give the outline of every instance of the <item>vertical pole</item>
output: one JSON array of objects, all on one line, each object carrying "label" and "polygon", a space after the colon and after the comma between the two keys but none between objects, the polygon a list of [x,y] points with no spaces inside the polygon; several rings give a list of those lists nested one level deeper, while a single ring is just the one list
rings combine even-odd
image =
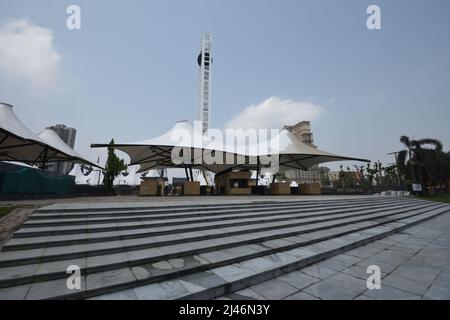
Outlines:
[{"label": "vertical pole", "polygon": [[43,160],[41,166],[41,170],[45,170],[45,166],[47,161],[47,157],[48,147],[45,147],[43,156]]},{"label": "vertical pole", "polygon": [[397,180],[398,185],[399,187],[401,183],[400,174],[398,168],[398,163],[397,152],[394,153],[396,166]]},{"label": "vertical pole", "polygon": [[191,178],[190,182],[191,181],[194,181],[193,174],[192,166],[190,166],[189,169],[190,174]]},{"label": "vertical pole", "polygon": [[258,187],[259,179],[260,169],[260,165],[259,156],[257,159],[257,163],[256,178],[256,187]]}]

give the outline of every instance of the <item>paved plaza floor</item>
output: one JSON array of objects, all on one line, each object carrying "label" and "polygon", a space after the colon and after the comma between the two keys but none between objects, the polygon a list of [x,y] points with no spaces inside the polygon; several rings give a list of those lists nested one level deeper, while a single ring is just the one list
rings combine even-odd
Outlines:
[{"label": "paved plaza floor", "polygon": [[[353,299],[360,300],[398,300],[405,299],[410,300],[427,299],[446,300],[450,299],[450,212],[432,220],[405,230],[402,232],[325,260],[307,267],[258,284],[237,292],[224,296],[218,299],[272,299],[305,300]],[[367,289],[366,281],[370,274],[366,273],[368,265],[379,265],[381,272],[381,289]]]}]

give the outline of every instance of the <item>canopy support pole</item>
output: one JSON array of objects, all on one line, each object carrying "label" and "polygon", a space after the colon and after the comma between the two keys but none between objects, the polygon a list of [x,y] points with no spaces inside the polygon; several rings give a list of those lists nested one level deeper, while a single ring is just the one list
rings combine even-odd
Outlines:
[{"label": "canopy support pole", "polygon": [[276,182],[275,181],[276,175],[275,173],[273,174],[272,183]]},{"label": "canopy support pole", "polygon": [[192,166],[189,166],[189,170],[191,178],[191,180],[189,181],[194,181],[193,174]]},{"label": "canopy support pole", "polygon": [[45,147],[43,155],[43,160],[41,166],[41,170],[45,170],[45,166],[48,159],[47,155],[48,149],[48,147]]},{"label": "canopy support pole", "polygon": [[187,181],[190,181],[190,176],[189,178],[187,167],[183,168],[185,169],[185,173]]},{"label": "canopy support pole", "polygon": [[256,187],[258,187],[259,180],[260,170],[260,161],[258,156],[257,160],[257,164],[256,177]]}]

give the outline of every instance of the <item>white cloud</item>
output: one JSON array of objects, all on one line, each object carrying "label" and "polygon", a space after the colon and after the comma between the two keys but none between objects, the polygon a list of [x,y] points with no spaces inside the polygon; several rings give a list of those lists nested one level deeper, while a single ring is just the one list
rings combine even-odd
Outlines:
[{"label": "white cloud", "polygon": [[252,129],[250,128],[258,129],[262,128],[269,129],[276,129],[281,128],[285,125],[292,125],[300,121],[310,121],[318,118],[322,111],[322,107],[309,102],[303,102],[295,101],[291,99],[283,100],[278,97],[270,97],[261,103],[247,107],[235,117],[227,123],[226,127],[231,128]]},{"label": "white cloud", "polygon": [[56,86],[57,82],[60,57],[55,48],[53,42],[53,36],[51,31],[45,28],[37,26],[26,20],[19,20],[0,25],[0,76],[2,80],[9,83],[12,81],[23,84],[30,88],[33,92],[41,94],[46,92]]}]

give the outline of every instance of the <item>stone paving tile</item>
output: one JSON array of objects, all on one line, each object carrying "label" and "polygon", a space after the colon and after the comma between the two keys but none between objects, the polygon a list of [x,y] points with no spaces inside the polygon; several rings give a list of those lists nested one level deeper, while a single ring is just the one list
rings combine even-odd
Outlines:
[{"label": "stone paving tile", "polygon": [[403,270],[401,269],[406,269],[413,270],[420,273],[426,273],[432,275],[437,275],[442,269],[442,267],[438,267],[428,263],[423,259],[416,259],[414,260],[410,259],[401,265],[398,269]]},{"label": "stone paving tile", "polygon": [[421,296],[387,286],[388,285],[383,285],[383,281],[380,289],[367,290],[362,293],[366,296],[373,298],[377,300],[417,300],[421,299]]},{"label": "stone paving tile", "polygon": [[363,259],[371,257],[376,254],[380,252],[383,249],[374,248],[370,248],[366,246],[363,246],[346,252],[347,255],[349,255],[361,258]]},{"label": "stone paving tile", "polygon": [[391,274],[382,279],[382,285],[387,285],[394,288],[414,294],[422,296],[426,293],[430,285],[429,283],[418,282],[416,281]]},{"label": "stone paving tile", "polygon": [[332,283],[329,283],[325,280],[318,283],[312,285],[301,291],[314,296],[322,300],[348,300],[353,299],[358,296],[360,292],[356,291],[357,290],[348,289],[336,286]]},{"label": "stone paving tile", "polygon": [[410,237],[410,235],[405,233],[403,231],[386,237],[383,239],[390,240],[391,240],[395,242],[399,242],[404,241]]},{"label": "stone paving tile", "polygon": [[175,299],[190,293],[188,289],[183,286],[179,281],[173,280],[171,281],[164,281],[164,282],[147,285],[135,288],[133,290],[139,300],[162,300]]},{"label": "stone paving tile", "polygon": [[123,252],[125,253],[119,253],[104,255],[87,257],[87,266],[90,267],[101,265],[110,264],[128,261],[128,257],[127,253]]},{"label": "stone paving tile", "polygon": [[373,298],[362,294],[363,295],[360,295],[353,300],[377,300]]},{"label": "stone paving tile", "polygon": [[241,246],[238,246],[230,248],[229,248],[222,250],[231,256],[237,256],[248,255],[260,252],[266,250],[266,249],[261,246],[255,245],[245,245]]},{"label": "stone paving tile", "polygon": [[[366,280],[368,276],[367,272],[367,268],[358,265],[354,265],[342,271],[345,274],[347,274],[357,278]],[[382,275],[383,277],[383,273],[382,271]]]},{"label": "stone paving tile", "polygon": [[449,284],[445,282],[440,282],[432,285],[428,291],[426,293],[423,298],[427,300],[450,300],[450,284]]},{"label": "stone paving tile", "polygon": [[320,279],[309,275],[299,271],[295,271],[278,277],[277,279],[285,282],[298,289],[302,289],[312,284],[320,281]]},{"label": "stone paving tile", "polygon": [[405,262],[408,259],[403,256],[385,251],[383,251],[371,257],[364,260],[364,262],[371,264],[377,265],[378,264],[382,264],[399,265]]},{"label": "stone paving tile", "polygon": [[337,274],[332,276],[326,279],[325,282],[335,287],[338,287],[347,289],[361,293],[367,289],[366,283],[366,279],[362,279],[343,273],[339,273]]},{"label": "stone paving tile", "polygon": [[43,256],[46,249],[47,248],[39,248],[37,249],[33,249],[16,251],[12,251],[2,252],[0,256],[0,262],[10,260],[22,259],[27,258],[41,257]]},{"label": "stone paving tile", "polygon": [[384,242],[378,243],[378,241],[375,242],[371,243],[370,243],[366,245],[367,248],[372,249],[378,250],[381,251],[385,249],[390,247],[391,246],[395,245],[395,242],[390,242],[388,243]]},{"label": "stone paving tile", "polygon": [[439,253],[438,253],[430,255],[431,254],[423,254],[417,255],[413,257],[409,260],[407,265],[422,265],[432,269],[436,269],[438,273],[442,268],[446,266],[449,260],[445,257],[444,257]]},{"label": "stone paving tile", "polygon": [[113,241],[104,242],[90,243],[86,245],[85,246],[85,250],[89,251],[106,249],[113,248],[122,248],[123,246],[123,244],[121,240],[117,240]]},{"label": "stone paving tile", "polygon": [[244,298],[260,300],[266,300],[266,298],[252,289],[250,288],[248,288],[234,292]]},{"label": "stone paving tile", "polygon": [[345,254],[340,254],[334,257],[329,259],[330,260],[338,260],[344,262],[349,266],[351,266],[363,260],[362,258],[352,256],[344,253]]},{"label": "stone paving tile", "polygon": [[54,247],[50,247],[46,248],[45,255],[45,256],[54,255],[58,255],[76,253],[85,253],[87,248],[90,244],[89,245],[85,244],[80,244],[78,245],[64,246]]},{"label": "stone paving tile", "polygon": [[132,251],[127,251],[126,254],[127,255],[127,259],[131,261],[136,260],[138,260],[150,257],[161,256],[164,254],[163,251],[158,248],[149,248],[147,249],[138,250]]},{"label": "stone paving tile", "polygon": [[420,273],[420,272],[416,270],[397,269],[391,273],[392,275],[397,276],[411,280],[421,283],[425,285],[433,283],[437,276],[432,274]]},{"label": "stone paving tile", "polygon": [[90,300],[134,300],[139,299],[133,290],[134,289],[129,289],[127,290],[121,291],[103,295],[97,296],[93,298],[87,299]]},{"label": "stone paving tile", "polygon": [[387,248],[386,251],[392,254],[401,256],[405,258],[409,258],[413,256],[421,250],[419,249],[409,248],[405,248],[398,245],[394,245],[394,246]]},{"label": "stone paving tile", "polygon": [[16,286],[14,287],[0,288],[0,301],[5,300],[21,300],[25,299],[26,296],[32,285],[30,284],[25,284],[27,285]]},{"label": "stone paving tile", "polygon": [[214,287],[225,284],[226,282],[225,280],[214,273],[210,271],[204,271],[184,276],[178,279],[195,284],[199,286],[207,288],[210,287]]},{"label": "stone paving tile", "polygon": [[248,260],[235,264],[239,267],[253,273],[258,272],[263,272],[271,269],[282,264],[279,260],[271,259],[267,257],[258,257],[260,258],[256,258],[249,260]]},{"label": "stone paving tile", "polygon": [[60,261],[56,261],[38,264],[39,268],[37,270],[35,274],[36,275],[46,274],[54,272],[66,272],[67,268],[72,265],[78,266],[81,269],[85,268],[87,264],[87,262],[86,258],[82,258],[78,259],[66,260]]},{"label": "stone paving tile", "polygon": [[323,280],[337,273],[338,272],[317,264],[313,265],[309,266],[302,269],[300,271],[307,274],[312,276]]},{"label": "stone paving tile", "polygon": [[36,273],[40,266],[39,264],[28,264],[30,265],[15,266],[2,268],[1,271],[0,276],[0,280],[9,280],[26,275],[32,276]]},{"label": "stone paving tile", "polygon": [[229,259],[233,257],[234,256],[230,253],[226,252],[222,250],[219,250],[215,251],[205,252],[197,255],[199,256],[199,257],[204,259],[210,263],[214,263]]},{"label": "stone paving tile", "polygon": [[333,270],[337,272],[340,272],[344,270],[350,266],[354,264],[334,258],[329,258],[331,259],[328,259],[318,263],[318,265],[326,268],[329,269]]},{"label": "stone paving tile", "polygon": [[263,245],[270,248],[278,248],[290,245],[293,243],[282,239],[276,239],[274,240],[266,241],[261,244]]},{"label": "stone paving tile", "polygon": [[67,279],[65,278],[61,279],[42,282],[33,283],[25,298],[25,299],[30,300],[42,299],[50,297],[54,297],[72,293],[85,290],[85,276],[81,276],[81,290],[75,289],[67,289]]},{"label": "stone paving tile", "polygon": [[235,265],[228,265],[221,267],[212,269],[211,271],[223,279],[228,282],[231,282],[242,279],[244,277],[254,274],[254,272],[250,270],[239,267]]},{"label": "stone paving tile", "polygon": [[448,284],[450,284],[450,271],[445,271],[445,268],[439,275],[435,282],[439,283],[440,282],[444,282]]},{"label": "stone paving tile", "polygon": [[298,291],[297,287],[292,286],[285,282],[277,279],[273,279],[260,283],[250,287],[254,291],[268,299],[279,300],[284,298]]},{"label": "stone paving tile", "polygon": [[300,292],[296,293],[287,297],[283,298],[283,300],[318,300],[320,299],[316,297],[309,294],[305,292]]},{"label": "stone paving tile", "polygon": [[137,280],[130,268],[124,268],[122,269],[117,269],[109,271],[101,272],[87,275],[86,280],[86,286],[88,290],[108,286]]},{"label": "stone paving tile", "polygon": [[357,265],[362,267],[366,269],[370,266],[372,265],[376,265],[380,267],[381,271],[381,273],[386,275],[390,273],[398,267],[400,265],[394,265],[386,263],[381,263],[377,261],[367,259],[358,263]]}]

